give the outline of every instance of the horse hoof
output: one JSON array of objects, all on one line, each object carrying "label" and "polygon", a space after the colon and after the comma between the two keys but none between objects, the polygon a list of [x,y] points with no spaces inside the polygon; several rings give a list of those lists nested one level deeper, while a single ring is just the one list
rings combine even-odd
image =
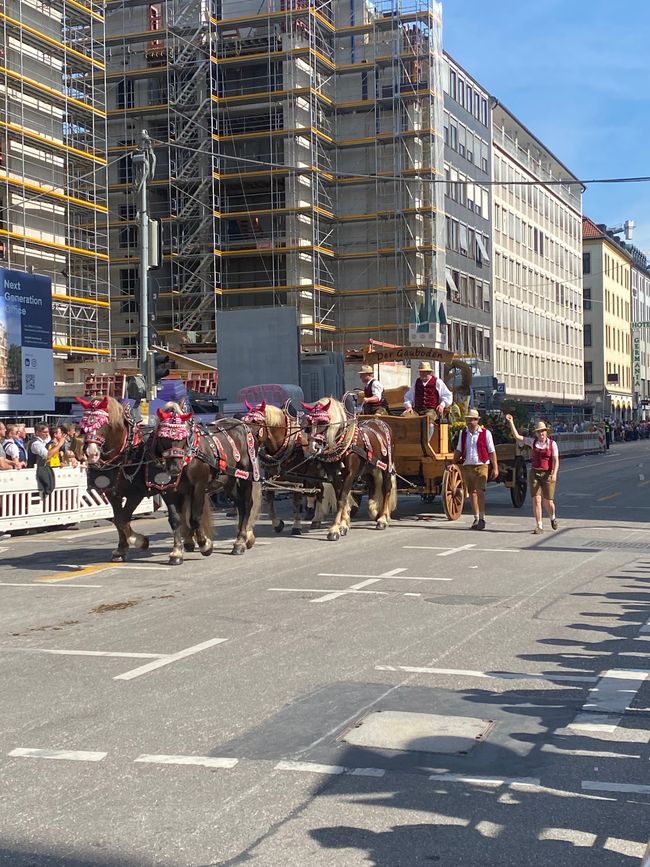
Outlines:
[{"label": "horse hoof", "polygon": [[251,549],[254,545],[256,540],[254,536],[251,538],[247,539],[246,544],[246,549]]},{"label": "horse hoof", "polygon": [[213,552],[213,546],[209,546],[211,547],[204,549],[200,549],[200,552],[202,556],[206,557],[210,556]]},{"label": "horse hoof", "polygon": [[292,537],[293,536],[300,536],[302,535],[302,531],[300,528],[294,527],[291,532]]},{"label": "horse hoof", "polygon": [[327,540],[330,541],[338,541],[341,535],[337,532],[329,532],[327,535]]},{"label": "horse hoof", "polygon": [[113,552],[112,556],[111,557],[111,562],[116,563],[118,563],[125,562],[126,558],[126,555],[118,552]]},{"label": "horse hoof", "polygon": [[185,552],[191,553],[195,551],[195,544],[192,542],[185,542],[183,546]]},{"label": "horse hoof", "polygon": [[235,545],[232,550],[231,553],[233,555],[242,555],[245,553],[246,549],[245,545]]},{"label": "horse hoof", "polygon": [[378,521],[376,524],[376,529],[379,530],[385,530],[387,526],[385,522]]},{"label": "horse hoof", "polygon": [[320,530],[322,525],[322,521],[312,521],[311,526],[310,524],[310,529],[315,530]]},{"label": "horse hoof", "polygon": [[342,526],[340,532],[340,533],[342,537],[346,536],[348,531],[348,527],[346,526]]},{"label": "horse hoof", "polygon": [[274,527],[274,531],[278,534],[282,532],[285,526],[285,525],[284,521],[280,520]]},{"label": "horse hoof", "polygon": [[180,555],[176,555],[174,556],[170,556],[168,561],[168,565],[173,566],[181,565],[183,563],[183,559]]},{"label": "horse hoof", "polygon": [[141,545],[141,550],[145,550],[149,549],[150,545],[150,541],[149,538],[145,536]]}]

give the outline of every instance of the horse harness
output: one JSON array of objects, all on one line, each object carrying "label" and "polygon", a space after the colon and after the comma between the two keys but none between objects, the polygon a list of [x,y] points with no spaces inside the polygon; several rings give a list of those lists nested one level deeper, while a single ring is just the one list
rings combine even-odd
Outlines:
[{"label": "horse harness", "polygon": [[[110,475],[106,475],[107,484],[97,486],[103,491],[116,490],[120,474],[131,484],[143,465],[145,452],[140,423],[136,421],[128,404],[122,406],[126,427],[122,443],[118,449],[111,449],[106,453],[109,457],[102,457],[106,438],[98,432],[109,422],[109,415],[99,399],[91,401],[80,422],[86,444],[96,444],[100,450],[100,457],[90,469],[94,476],[117,473],[111,484]],[[139,459],[134,462],[129,462],[130,457],[139,453]],[[127,473],[127,467],[136,467],[131,473]]]},{"label": "horse harness", "polygon": [[[383,470],[394,471],[390,446],[391,440],[390,430],[386,424],[377,419],[373,419],[372,425],[381,429],[373,431],[379,444],[381,452],[381,458],[375,457],[370,439],[364,425],[358,423],[356,419],[349,419],[332,447],[319,455],[315,455],[315,459],[327,463],[334,463],[340,461],[349,453],[356,454],[373,467]],[[318,410],[308,415],[311,424],[329,424],[330,420],[327,411]]]}]

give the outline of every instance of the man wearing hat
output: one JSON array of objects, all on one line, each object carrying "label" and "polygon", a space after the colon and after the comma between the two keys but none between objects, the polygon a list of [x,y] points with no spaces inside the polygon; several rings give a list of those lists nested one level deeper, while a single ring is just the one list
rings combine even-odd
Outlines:
[{"label": "man wearing hat", "polygon": [[454,455],[454,462],[460,463],[465,488],[470,495],[474,521],[470,529],[481,530],[485,529],[485,493],[488,476],[494,481],[499,475],[497,456],[491,432],[479,424],[479,411],[472,409],[467,412],[465,419],[466,427],[459,435]]},{"label": "man wearing hat", "polygon": [[532,532],[536,535],[543,533],[542,509],[542,499],[546,511],[550,519],[552,529],[556,530],[558,526],[556,518],[554,499],[555,489],[559,467],[559,450],[556,442],[550,439],[549,430],[545,422],[541,421],[537,423],[534,429],[534,437],[525,437],[519,434],[515,425],[512,415],[505,415],[506,419],[510,425],[512,433],[516,440],[530,447],[532,451],[531,468],[529,475],[529,483],[533,505],[534,516],[536,524]]},{"label": "man wearing hat", "polygon": [[372,365],[362,365],[359,375],[364,385],[363,393],[364,397],[361,408],[361,414],[387,414],[388,410],[388,403],[384,395],[384,389],[380,382],[374,378],[374,371]]},{"label": "man wearing hat", "polygon": [[404,402],[406,414],[413,410],[420,415],[424,415],[428,412],[435,411],[440,415],[453,403],[453,395],[442,379],[435,377],[430,362],[422,361],[419,367],[419,377],[405,395]]}]

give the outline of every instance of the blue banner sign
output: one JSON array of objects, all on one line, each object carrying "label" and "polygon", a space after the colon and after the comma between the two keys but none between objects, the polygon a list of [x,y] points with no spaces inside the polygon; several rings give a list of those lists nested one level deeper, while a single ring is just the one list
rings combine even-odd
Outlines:
[{"label": "blue banner sign", "polygon": [[49,277],[0,268],[0,411],[48,411],[54,409],[54,376],[53,369],[51,281]]}]

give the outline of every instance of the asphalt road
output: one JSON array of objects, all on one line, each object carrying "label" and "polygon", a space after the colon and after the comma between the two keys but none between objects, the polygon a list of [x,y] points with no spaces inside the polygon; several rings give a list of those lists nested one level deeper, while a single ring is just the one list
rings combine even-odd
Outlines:
[{"label": "asphalt road", "polygon": [[255,548],[242,557],[229,556],[232,521],[216,513],[216,553],[209,559],[190,553],[182,567],[165,566],[171,543],[165,518],[139,520],[136,528],[151,535],[152,547],[119,567],[108,563],[116,532],[107,524],[0,541],[0,864],[15,867],[118,867],[241,865],[280,867],[287,865],[407,867],[427,865],[639,865],[650,831],[650,537],[650,442],[617,445],[608,455],[563,461],[558,488],[558,530],[533,537],[530,503],[517,512],[504,488],[489,488],[487,530],[472,533],[468,513],[454,524],[443,519],[439,505],[403,497],[397,518],[385,532],[374,531],[363,510],[346,539],[327,543],[325,530],[296,537],[275,534],[263,516]]}]

